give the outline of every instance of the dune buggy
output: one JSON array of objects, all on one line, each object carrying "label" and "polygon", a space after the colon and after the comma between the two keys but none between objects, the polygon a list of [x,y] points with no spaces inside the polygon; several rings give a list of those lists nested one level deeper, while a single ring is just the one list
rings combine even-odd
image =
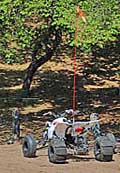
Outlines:
[{"label": "dune buggy", "polygon": [[63,114],[57,115],[51,112],[49,112],[43,115],[44,116],[49,115],[54,117],[54,120],[51,122],[47,121],[45,125],[45,129],[42,136],[41,140],[37,143],[36,141],[31,134],[26,135],[23,141],[22,148],[23,153],[24,157],[35,157],[37,149],[37,145],[41,145],[42,147],[46,147],[47,144],[48,152],[48,157],[50,162],[55,163],[62,163],[66,161],[69,149],[73,151],[72,153],[76,155],[83,155],[88,154],[89,150],[89,145],[87,136],[89,131],[93,132],[93,135],[95,139],[94,144],[94,151],[95,159],[101,161],[111,161],[113,157],[115,144],[115,138],[113,134],[111,133],[102,133],[100,129],[100,121],[96,115],[94,113],[90,115],[90,120],[88,121],[80,121],[70,120],[66,117],[73,114],[73,110],[69,109],[71,110],[66,110]]}]

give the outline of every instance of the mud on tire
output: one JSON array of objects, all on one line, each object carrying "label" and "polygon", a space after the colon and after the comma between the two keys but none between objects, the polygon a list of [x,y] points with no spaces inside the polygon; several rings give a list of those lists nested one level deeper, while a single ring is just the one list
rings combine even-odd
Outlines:
[{"label": "mud on tire", "polygon": [[26,157],[30,158],[35,157],[36,153],[36,149],[37,145],[35,140],[31,134],[30,134],[26,136],[25,137],[23,141],[22,148],[22,149],[24,157]]}]

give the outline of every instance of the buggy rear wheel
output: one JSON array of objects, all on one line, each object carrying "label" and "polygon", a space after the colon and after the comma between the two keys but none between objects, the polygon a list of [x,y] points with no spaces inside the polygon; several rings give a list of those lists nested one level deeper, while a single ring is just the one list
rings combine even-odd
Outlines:
[{"label": "buggy rear wheel", "polygon": [[57,157],[55,153],[54,148],[52,146],[48,146],[48,157],[50,162],[55,163],[57,162]]},{"label": "buggy rear wheel", "polygon": [[99,161],[107,161],[105,162],[110,161],[112,161],[113,153],[113,147],[111,146],[109,146],[109,140],[108,142],[108,146],[106,145],[107,146],[104,145],[103,147],[103,141],[101,140],[104,140],[102,136],[100,136],[100,137],[96,139],[94,146],[94,151],[95,159]]},{"label": "buggy rear wheel", "polygon": [[66,147],[64,141],[63,141],[60,139],[56,138],[55,140],[55,138],[51,140],[48,145],[48,157],[50,162],[55,163],[64,163],[66,159],[67,153]]}]

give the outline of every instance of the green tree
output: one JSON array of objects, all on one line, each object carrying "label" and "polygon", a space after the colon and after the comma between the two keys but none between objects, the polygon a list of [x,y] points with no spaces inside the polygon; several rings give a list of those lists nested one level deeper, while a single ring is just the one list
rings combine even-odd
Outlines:
[{"label": "green tree", "polygon": [[81,49],[89,51],[92,46],[96,45],[102,48],[106,42],[111,41],[115,41],[120,30],[120,5],[119,0],[82,0],[83,1],[77,0],[1,0],[0,5],[0,55],[6,63],[20,62],[26,57],[30,57],[31,62],[27,70],[24,78],[23,89],[28,92],[30,88],[31,82],[34,74],[39,67],[46,62],[51,59],[51,58],[57,50],[58,47],[61,43],[63,36],[68,45],[73,46],[74,44],[75,29],[75,25],[76,7],[79,5],[82,9],[86,15],[87,24],[85,26],[82,21],[83,20],[79,20],[79,27],[80,31],[78,35],[77,45],[81,47]]}]

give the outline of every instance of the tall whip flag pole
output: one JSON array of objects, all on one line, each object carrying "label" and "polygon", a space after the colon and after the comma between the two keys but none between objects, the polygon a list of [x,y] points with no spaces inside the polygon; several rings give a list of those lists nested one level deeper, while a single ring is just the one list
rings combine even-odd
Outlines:
[{"label": "tall whip flag pole", "polygon": [[86,19],[84,14],[82,10],[81,10],[79,6],[77,6],[76,10],[75,25],[75,35],[74,50],[74,76],[73,91],[73,100],[72,104],[73,114],[73,118],[74,120],[74,115],[76,104],[76,51],[77,43],[78,29],[78,17],[80,16],[84,23],[86,23]]}]

